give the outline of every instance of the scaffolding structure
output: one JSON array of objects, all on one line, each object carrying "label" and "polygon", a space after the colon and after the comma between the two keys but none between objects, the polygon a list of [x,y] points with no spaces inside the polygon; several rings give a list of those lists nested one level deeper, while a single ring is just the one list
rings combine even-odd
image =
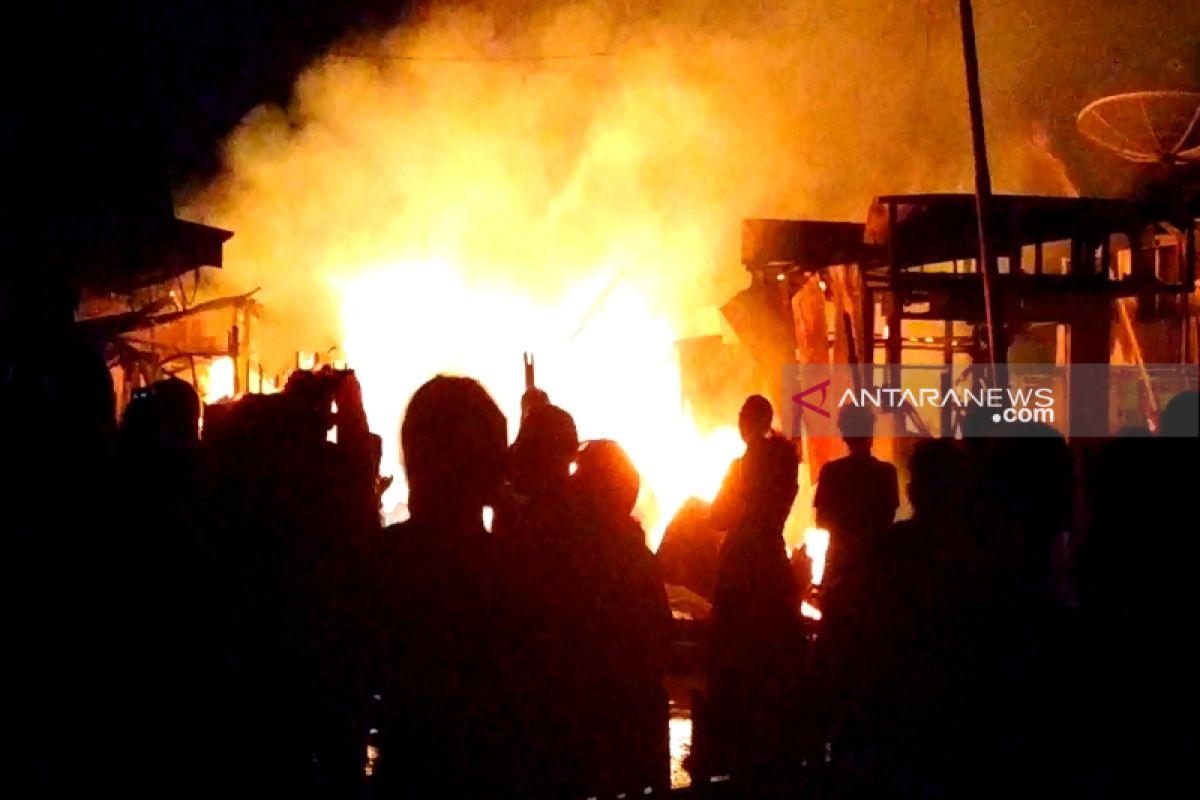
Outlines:
[{"label": "scaffolding structure", "polygon": [[[994,337],[1006,356],[1016,338],[1033,326],[1056,325],[1059,343],[1055,361],[1061,365],[1109,363],[1115,326],[1125,325],[1132,336],[1125,298],[1134,298],[1137,320],[1165,320],[1174,331],[1171,362],[1196,364],[1196,281],[1197,215],[1195,209],[1119,199],[994,195],[985,235],[998,266],[993,287],[999,318]],[[757,286],[777,286],[780,307],[792,315],[796,295],[814,277],[843,271],[853,275],[860,314],[835,313],[835,326],[844,321],[851,363],[889,365],[888,385],[899,386],[899,367],[914,350],[941,350],[944,365],[952,365],[955,354],[966,353],[975,364],[989,361],[975,196],[967,194],[884,195],[873,201],[865,223],[800,220],[750,219],[742,221],[742,261]],[[1071,391],[1070,419],[1080,423],[1108,418],[1107,396]],[[938,336],[905,336],[906,322],[941,323]],[[970,335],[956,335],[956,326],[969,328]],[[872,370],[862,370],[867,381]]]}]

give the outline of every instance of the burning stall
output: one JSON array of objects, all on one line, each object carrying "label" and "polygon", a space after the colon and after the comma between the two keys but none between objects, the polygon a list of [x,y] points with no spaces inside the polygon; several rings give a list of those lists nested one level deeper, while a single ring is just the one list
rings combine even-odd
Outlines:
[{"label": "burning stall", "polygon": [[[979,268],[975,197],[963,194],[882,195],[872,204],[866,223],[753,219],[743,222],[743,261],[753,286],[734,301],[743,304],[752,296],[767,317],[793,323],[777,326],[770,347],[757,346],[759,358],[782,364],[790,347],[801,363],[885,364],[940,363],[968,370],[988,359],[983,283]],[[1141,362],[1148,353],[1165,362],[1196,362],[1193,296],[1196,271],[1196,222],[1188,206],[1119,199],[996,195],[986,234],[998,258],[997,293],[1001,315],[997,330],[1006,361],[1025,360],[1058,364]],[[1106,400],[1076,392],[1071,417],[1108,416]],[[762,342],[761,324],[756,328],[734,324],[747,343]],[[961,424],[946,408],[940,432],[952,436]],[[922,424],[917,420],[897,420],[893,424]],[[863,380],[870,381],[872,370],[862,370]]]},{"label": "burning stall", "polygon": [[[135,389],[174,374],[189,381],[208,399],[232,395],[248,382],[239,366],[246,362],[240,355],[248,343],[251,317],[256,311],[252,293],[201,300],[204,268],[222,268],[224,243],[233,235],[230,231],[172,217],[164,221],[147,221],[110,227],[104,234],[77,280],[82,289],[78,328],[102,349],[113,373],[120,410]],[[227,329],[217,315],[232,320]]]}]

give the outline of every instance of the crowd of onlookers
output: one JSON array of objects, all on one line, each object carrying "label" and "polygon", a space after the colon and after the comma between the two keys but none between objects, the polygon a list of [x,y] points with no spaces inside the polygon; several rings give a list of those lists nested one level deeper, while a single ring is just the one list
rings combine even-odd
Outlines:
[{"label": "crowd of onlookers", "polygon": [[3,781],[32,788],[11,796],[612,797],[669,789],[667,675],[673,623],[664,582],[683,583],[712,602],[703,695],[696,698],[693,777],[730,776],[725,792],[787,797],[807,788],[836,796],[979,797],[1037,790],[1073,796],[1161,795],[1185,777],[1196,752],[1196,690],[1190,639],[1196,595],[1187,581],[1195,561],[1196,394],[1185,393],[1163,411],[1164,437],[1131,430],[1108,442],[1066,442],[1058,436],[924,440],[906,463],[912,518],[894,522],[901,495],[895,468],[871,455],[873,419],[852,409],[839,420],[850,454],[823,467],[814,501],[818,523],[832,535],[816,631],[799,617],[804,588],[781,536],[797,494],[798,449],[772,429],[773,409],[761,396],[747,399],[738,422],[746,447],[711,504],[692,500],[678,513],[656,558],[634,514],[640,476],[615,441],[580,442],[571,416],[537,391],[527,394],[512,445],[507,421],[486,391],[471,378],[435,376],[411,397],[400,432],[410,519],[380,527],[380,439],[369,431],[352,372],[297,372],[283,392],[205,409],[188,383],[168,378],[135,393],[117,426],[109,371],[70,331],[50,322],[0,351],[4,553]]}]

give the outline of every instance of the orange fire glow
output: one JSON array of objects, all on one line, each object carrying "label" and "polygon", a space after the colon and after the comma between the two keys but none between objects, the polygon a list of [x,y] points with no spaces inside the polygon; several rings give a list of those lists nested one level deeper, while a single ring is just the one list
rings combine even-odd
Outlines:
[{"label": "orange fire glow", "polygon": [[[814,589],[822,584],[827,560],[828,550],[830,542],[830,534],[827,529],[818,527],[809,527],[804,531],[802,540],[811,565],[811,583]],[[801,602],[800,612],[802,616],[817,621],[822,620],[822,613],[819,608],[807,599]]]},{"label": "orange fire glow", "polygon": [[[222,177],[188,201],[187,215],[237,231],[227,248],[226,289],[263,288],[264,319],[255,330],[254,358],[276,369],[294,363],[296,350],[327,353],[334,346],[359,376],[370,426],[384,438],[384,470],[397,478],[384,501],[400,517],[406,493],[398,454],[398,424],[412,391],[435,373],[475,376],[494,394],[514,427],[524,386],[518,354],[536,353],[539,385],[575,416],[582,437],[613,437],[625,447],[644,477],[638,508],[654,545],[677,506],[690,495],[711,499],[729,462],[742,450],[734,427],[702,428],[682,402],[676,339],[724,333],[717,308],[748,282],[737,256],[740,219],[757,216],[858,219],[876,193],[964,189],[971,184],[969,139],[954,114],[929,114],[913,125],[914,108],[963,106],[957,37],[928,35],[925,12],[883,12],[870,0],[839,0],[818,13],[810,3],[695,3],[673,0],[662,4],[522,3],[431,3],[405,27],[341,43],[299,76],[288,107],[262,106],[251,112],[227,141]],[[903,31],[924,41],[925,61],[919,70],[893,68],[906,48]],[[997,188],[1003,188],[1008,154],[997,156]],[[728,375],[705,375],[709,386],[737,385]]]},{"label": "orange fire glow", "polygon": [[[535,341],[539,381],[554,402],[572,411],[582,438],[614,438],[623,444],[643,476],[643,489],[637,507],[655,547],[672,513],[691,495],[712,498],[730,461],[741,453],[741,440],[732,426],[701,432],[681,404],[680,371],[671,324],[652,310],[637,292],[618,285],[592,313],[581,331],[578,326],[598,290],[594,281],[582,284],[556,305],[459,281],[459,269],[449,264],[387,265],[341,286],[346,334],[342,348],[361,379],[367,415],[378,430],[397,430],[405,400],[425,378],[438,372],[457,372],[478,378],[500,402],[511,422],[518,419],[524,377],[517,359]],[[386,510],[397,507],[407,495],[401,474],[384,498]],[[412,350],[396,347],[401,329],[426,332]],[[399,463],[398,443],[385,437],[385,464]],[[425,273],[426,293],[412,293],[410,284],[414,273]],[[428,297],[451,298],[452,309],[429,302]]]},{"label": "orange fire glow", "polygon": [[805,530],[803,537],[806,552],[811,561],[811,580],[814,585],[820,585],[823,579],[830,540],[830,534],[827,529],[816,527],[811,527]]},{"label": "orange fire glow", "polygon": [[822,620],[822,612],[816,607],[806,600],[801,602],[801,615],[809,619],[816,621]]},{"label": "orange fire glow", "polygon": [[210,361],[200,378],[204,403],[211,404],[234,397],[235,384],[235,367],[233,359],[228,356],[221,356]]}]

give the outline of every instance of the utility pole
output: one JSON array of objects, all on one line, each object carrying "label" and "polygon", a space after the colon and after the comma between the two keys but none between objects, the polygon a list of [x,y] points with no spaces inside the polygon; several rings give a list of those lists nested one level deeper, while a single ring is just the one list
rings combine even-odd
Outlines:
[{"label": "utility pole", "polygon": [[973,148],[976,204],[979,251],[979,269],[982,279],[991,369],[991,382],[994,387],[1006,381],[997,365],[1006,363],[1007,343],[1003,330],[1002,307],[998,294],[996,261],[987,236],[988,222],[991,218],[992,190],[985,135],[972,4],[971,0],[959,0],[960,16]]}]

